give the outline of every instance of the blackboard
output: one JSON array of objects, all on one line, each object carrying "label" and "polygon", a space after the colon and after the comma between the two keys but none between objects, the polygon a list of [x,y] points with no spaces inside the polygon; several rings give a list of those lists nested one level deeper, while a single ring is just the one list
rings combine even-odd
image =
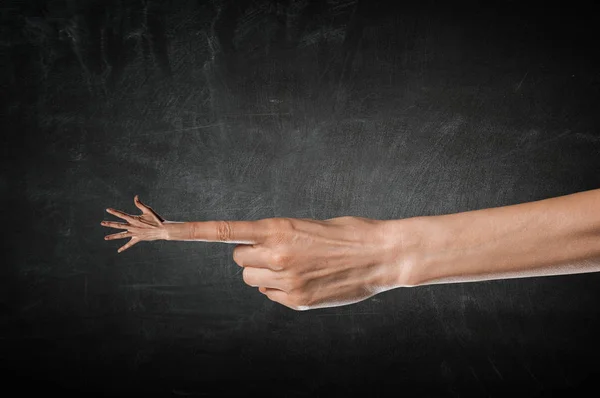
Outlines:
[{"label": "blackboard", "polygon": [[579,389],[598,374],[598,273],[394,289],[351,306],[296,312],[273,302],[242,282],[240,267],[232,261],[232,244],[193,242],[143,242],[119,255],[115,250],[123,243],[103,241],[107,206],[138,214],[132,200],[136,194],[169,221],[254,220],[273,217],[326,218],[351,215],[384,220],[451,213],[537,200],[600,187],[599,75],[595,57],[593,12],[583,3],[533,8],[521,2],[367,2],[352,0],[307,1],[111,1],[9,1],[2,3],[2,176],[0,186],[4,204],[0,345],[5,390],[57,392],[75,396],[212,396],[257,394],[289,397],[354,395],[465,396],[532,395]]}]

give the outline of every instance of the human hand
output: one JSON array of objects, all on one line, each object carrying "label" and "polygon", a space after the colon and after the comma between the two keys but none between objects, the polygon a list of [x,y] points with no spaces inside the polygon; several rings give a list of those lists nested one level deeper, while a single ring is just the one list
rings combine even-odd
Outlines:
[{"label": "human hand", "polygon": [[163,239],[167,239],[167,232],[164,223],[166,221],[151,208],[140,201],[137,194],[134,199],[135,205],[142,211],[142,215],[134,216],[110,208],[106,209],[107,212],[127,221],[127,223],[106,221],[102,221],[101,225],[112,228],[121,229],[126,229],[127,231],[105,236],[105,240],[121,239],[131,237],[131,240],[125,245],[118,249],[118,254],[124,251],[141,241],[150,241]]},{"label": "human hand", "polygon": [[219,221],[214,232],[205,234],[208,239],[215,232],[220,241],[253,241],[252,245],[242,244],[236,246],[233,253],[234,261],[243,268],[243,279],[246,284],[257,288],[270,299],[294,310],[303,310],[352,304],[366,299],[379,293],[399,286],[400,266],[393,260],[391,243],[384,229],[384,221],[349,216],[320,221],[310,219],[274,218],[250,222],[239,222]]}]

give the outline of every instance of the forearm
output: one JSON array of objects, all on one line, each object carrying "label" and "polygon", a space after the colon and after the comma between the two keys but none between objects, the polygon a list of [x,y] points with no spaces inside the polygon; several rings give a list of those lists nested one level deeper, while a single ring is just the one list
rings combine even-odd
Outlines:
[{"label": "forearm", "polygon": [[407,286],[495,279],[566,274],[600,271],[600,188],[564,196],[520,204],[438,216],[418,217],[402,220],[392,220],[392,231],[398,232],[399,239],[394,250],[400,269],[399,285]]}]

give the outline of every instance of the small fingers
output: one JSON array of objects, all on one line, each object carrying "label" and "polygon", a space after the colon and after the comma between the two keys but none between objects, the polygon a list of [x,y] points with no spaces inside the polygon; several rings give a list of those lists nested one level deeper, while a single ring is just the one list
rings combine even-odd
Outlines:
[{"label": "small fingers", "polygon": [[135,237],[133,237],[129,242],[120,248],[118,249],[118,253],[120,253],[128,249],[140,241]]},{"label": "small fingers", "polygon": [[125,231],[123,232],[105,236],[105,240],[121,239],[126,238],[132,236],[132,233],[129,231]]},{"label": "small fingers", "polygon": [[135,220],[134,216],[132,216],[123,212],[110,208],[106,209],[106,211],[110,214],[114,215],[120,218],[124,219],[130,223],[134,221]]},{"label": "small fingers", "polygon": [[126,229],[130,227],[131,225],[127,223],[115,222],[106,221],[102,221],[101,224],[103,226],[120,229]]}]

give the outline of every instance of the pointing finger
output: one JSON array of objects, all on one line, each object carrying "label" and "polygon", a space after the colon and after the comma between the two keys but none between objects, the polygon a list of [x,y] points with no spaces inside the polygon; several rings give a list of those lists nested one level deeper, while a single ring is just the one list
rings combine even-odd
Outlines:
[{"label": "pointing finger", "polygon": [[200,241],[247,244],[257,244],[265,241],[269,233],[269,228],[273,225],[266,220],[257,220],[255,221],[218,221],[192,222],[190,226],[192,239]]}]

